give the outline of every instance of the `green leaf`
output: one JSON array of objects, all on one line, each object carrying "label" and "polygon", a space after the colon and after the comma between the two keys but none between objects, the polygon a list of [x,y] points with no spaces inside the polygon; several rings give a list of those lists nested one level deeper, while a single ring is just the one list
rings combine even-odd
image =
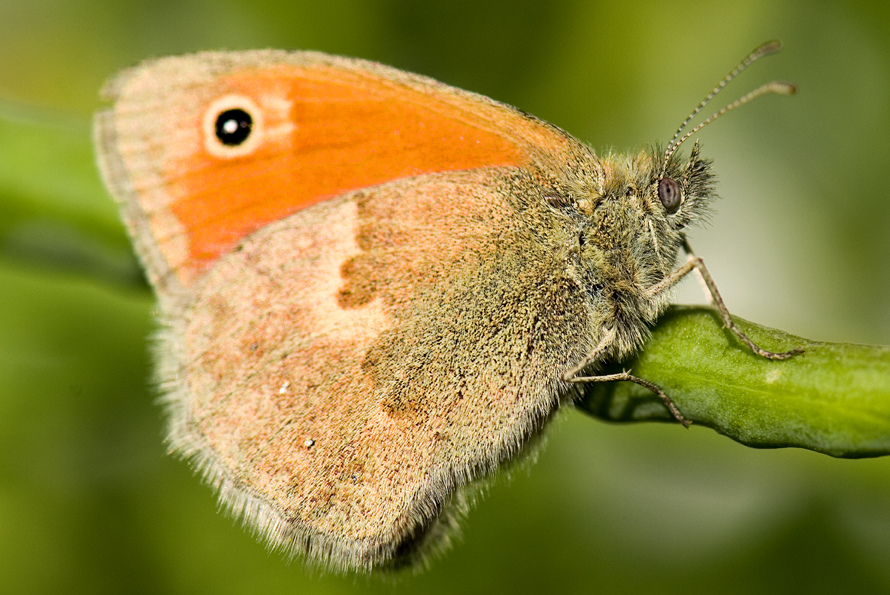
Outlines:
[{"label": "green leaf", "polygon": [[[736,323],[758,346],[774,351],[786,351],[802,345],[806,352],[785,361],[772,361],[756,355],[724,327],[716,310],[707,307],[673,306],[659,321],[644,349],[631,360],[603,367],[602,375],[626,370],[661,387],[688,420],[713,429],[741,443],[759,448],[800,447],[839,457],[870,457],[890,454],[890,347],[811,341],[735,318]],[[592,415],[610,421],[673,420],[658,395],[632,382],[584,383],[578,406]]]}]

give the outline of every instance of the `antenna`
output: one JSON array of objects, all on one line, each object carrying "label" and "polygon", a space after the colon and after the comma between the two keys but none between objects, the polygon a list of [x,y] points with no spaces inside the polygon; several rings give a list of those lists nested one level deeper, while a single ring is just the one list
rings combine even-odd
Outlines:
[{"label": "antenna", "polygon": [[759,58],[778,52],[782,46],[781,41],[773,40],[765,43],[754,50],[727,75],[701,102],[682,123],[670,141],[665,152],[665,157],[661,171],[663,176],[670,158],[683,142],[702,128],[726,113],[762,95],[773,93],[787,95],[793,95],[796,91],[796,87],[792,83],[777,81],[767,83],[758,88],[720,110],[695,127],[678,141],[677,140],[690,121],[732,80]]}]

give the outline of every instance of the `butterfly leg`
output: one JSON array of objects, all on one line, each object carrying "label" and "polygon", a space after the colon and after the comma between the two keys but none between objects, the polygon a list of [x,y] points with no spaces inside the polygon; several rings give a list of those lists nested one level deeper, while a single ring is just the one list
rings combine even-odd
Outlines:
[{"label": "butterfly leg", "polygon": [[611,346],[615,339],[616,333],[614,329],[610,329],[605,332],[603,337],[593,351],[582,360],[562,375],[562,380],[572,382],[576,381],[574,377],[584,368],[591,363],[596,360]]},{"label": "butterfly leg", "polygon": [[[693,271],[706,298],[709,305],[715,307],[716,305],[715,300],[705,279],[700,269],[694,267]],[[685,234],[682,234],[683,248],[687,256],[687,262],[694,260],[696,257],[692,251]]]},{"label": "butterfly leg", "polygon": [[662,391],[658,386],[646,380],[632,375],[627,370],[619,373],[605,375],[581,377],[574,377],[569,380],[572,382],[604,382],[627,381],[633,382],[650,390],[658,395],[672,414],[684,427],[688,428],[692,422],[686,419],[679,410],[667,394]]},{"label": "butterfly leg", "polygon": [[753,351],[759,355],[774,360],[782,360],[804,352],[803,348],[799,347],[787,352],[776,353],[762,349],[735,325],[728,309],[723,301],[714,281],[701,258],[695,256],[684,234],[683,239],[683,247],[688,256],[687,261],[668,276],[647,290],[647,296],[653,296],[672,287],[690,272],[695,271],[700,280],[706,289],[711,304],[716,307],[721,316],[725,328],[729,329]]},{"label": "butterfly leg", "polygon": [[563,374],[563,380],[574,383],[587,382],[607,382],[630,381],[645,387],[658,395],[675,418],[688,429],[691,422],[684,417],[672,401],[657,385],[632,375],[627,370],[620,373],[595,376],[576,376],[582,369],[600,357],[614,342],[616,333],[613,329],[606,332],[600,342],[590,354],[568,371]]}]

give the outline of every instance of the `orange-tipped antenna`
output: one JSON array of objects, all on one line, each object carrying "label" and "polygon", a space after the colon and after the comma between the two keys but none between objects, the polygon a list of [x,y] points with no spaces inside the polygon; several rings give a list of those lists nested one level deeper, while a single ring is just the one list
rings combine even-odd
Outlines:
[{"label": "orange-tipped antenna", "polygon": [[678,138],[689,123],[726,85],[757,59],[778,52],[782,46],[781,41],[773,40],[765,43],[754,50],[725,77],[692,112],[682,123],[670,141],[666,150],[662,170],[663,176],[670,158],[683,142],[703,127],[724,114],[762,95],[773,93],[788,95],[793,95],[796,91],[796,87],[791,83],[776,81],[765,84],[715,113],[678,140]]}]

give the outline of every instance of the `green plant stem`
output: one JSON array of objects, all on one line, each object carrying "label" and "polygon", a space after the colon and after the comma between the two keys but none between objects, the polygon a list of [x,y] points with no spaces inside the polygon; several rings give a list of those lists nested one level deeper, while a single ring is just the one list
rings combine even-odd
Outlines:
[{"label": "green plant stem", "polygon": [[[758,448],[799,447],[838,457],[857,458],[890,455],[890,347],[811,341],[735,318],[735,322],[758,346],[778,352],[802,346],[806,352],[785,361],[772,361],[756,355],[724,327],[716,310],[707,307],[674,306],[658,321],[646,346],[634,359],[605,366],[599,373],[606,374],[626,370],[659,386],[693,424],[707,426],[741,443]],[[629,382],[583,384],[579,408],[599,418],[610,421],[673,420],[660,398],[645,388]]]}]

